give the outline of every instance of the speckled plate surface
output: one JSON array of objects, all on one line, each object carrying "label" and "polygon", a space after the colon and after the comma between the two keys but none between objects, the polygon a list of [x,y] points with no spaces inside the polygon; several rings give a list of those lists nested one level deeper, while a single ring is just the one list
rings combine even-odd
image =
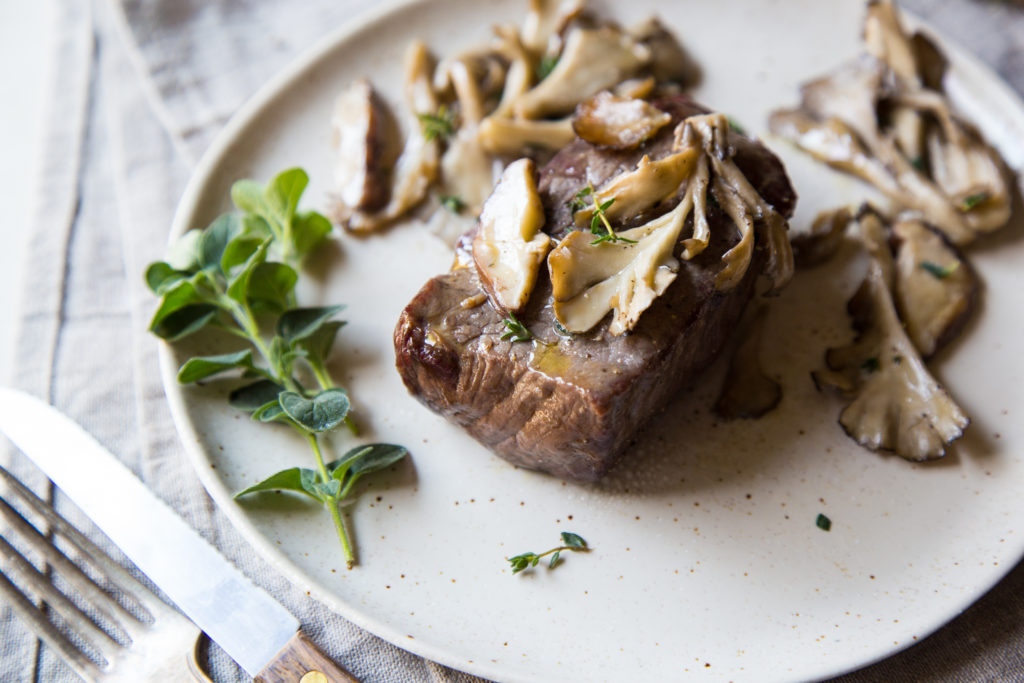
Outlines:
[{"label": "speckled plate surface", "polygon": [[[1015,224],[970,253],[984,283],[983,304],[961,340],[939,358],[934,368],[975,422],[943,462],[922,466],[863,451],[846,438],[836,423],[840,403],[817,393],[808,376],[826,347],[849,337],[843,304],[859,280],[859,265],[845,255],[831,268],[800,273],[769,313],[765,358],[786,392],[779,409],[759,421],[717,422],[709,411],[722,371],[720,365],[655,418],[620,468],[598,485],[573,485],[507,465],[410,398],[394,371],[391,333],[399,311],[427,278],[449,267],[449,250],[415,224],[360,241],[343,236],[324,258],[311,264],[300,301],[348,304],[333,372],[353,394],[366,439],[407,444],[414,457],[364,491],[351,513],[361,565],[346,572],[327,515],[303,501],[279,495],[236,503],[230,494],[281,468],[309,462],[305,445],[287,430],[253,424],[225,405],[230,383],[183,388],[174,383],[174,369],[187,352],[225,350],[223,338],[163,350],[167,390],[180,433],[208,490],[246,537],[290,579],[352,621],[413,652],[483,676],[503,680],[789,680],[819,678],[856,668],[914,643],[956,615],[1002,577],[1023,555],[1024,422],[1019,417],[1024,370],[1020,264],[1024,263],[1024,227],[1019,209]],[[331,174],[328,122],[334,95],[353,78],[368,75],[391,102],[399,102],[401,53],[415,36],[444,54],[482,41],[491,23],[520,20],[520,0],[448,0],[410,3],[376,13],[343,30],[266,87],[227,128],[193,178],[176,218],[175,232],[203,225],[228,206],[228,187],[238,177],[266,178],[291,165],[305,166],[313,180],[306,197],[311,206],[324,206]],[[861,2],[734,0],[718,2],[638,0],[600,8],[628,23],[658,12],[705,67],[705,81],[695,94],[754,132],[763,131],[768,110],[795,102],[797,83],[857,53]],[[1020,102],[988,71],[944,41],[954,61],[950,90],[1018,170],[1024,163],[1024,112]],[[766,140],[785,159],[802,200],[794,225],[803,225],[822,207],[860,201],[864,187],[810,163],[778,140]],[[593,553],[569,555],[561,567],[512,576],[503,557],[552,545],[562,530],[576,531],[593,545]],[[353,438],[339,432],[329,446],[342,453]],[[819,512],[833,520],[830,533],[814,525]]]}]

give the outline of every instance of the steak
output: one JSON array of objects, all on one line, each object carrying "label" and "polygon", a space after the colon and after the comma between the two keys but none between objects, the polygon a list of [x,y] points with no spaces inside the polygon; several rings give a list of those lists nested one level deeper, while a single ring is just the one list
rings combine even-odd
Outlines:
[{"label": "steak", "polygon": [[[725,292],[715,290],[715,276],[721,268],[721,256],[738,241],[738,230],[713,201],[708,203],[708,217],[713,236],[707,249],[689,262],[681,260],[679,274],[665,292],[646,310],[633,330],[618,337],[608,334],[609,316],[588,333],[563,336],[557,331],[548,276],[542,271],[528,305],[517,317],[535,336],[531,343],[502,340],[504,315],[481,298],[481,285],[475,267],[460,267],[429,280],[402,313],[394,333],[397,369],[410,392],[431,409],[451,420],[496,454],[517,465],[574,480],[597,480],[612,467],[645,422],[717,356],[742,314],[768,256],[759,242],[746,275],[738,286]],[[672,152],[672,125],[636,149],[623,151],[604,150],[578,138],[540,169],[538,188],[546,213],[545,229],[556,241],[574,228],[569,201],[589,182],[596,188],[609,179],[633,168],[645,153],[655,160]],[[735,152],[734,160],[763,198],[785,217],[791,217],[796,198],[780,161],[760,144],[731,131],[728,142]],[[683,95],[655,102],[675,120],[707,112]],[[625,227],[639,225],[674,208],[683,194],[629,220]]]}]

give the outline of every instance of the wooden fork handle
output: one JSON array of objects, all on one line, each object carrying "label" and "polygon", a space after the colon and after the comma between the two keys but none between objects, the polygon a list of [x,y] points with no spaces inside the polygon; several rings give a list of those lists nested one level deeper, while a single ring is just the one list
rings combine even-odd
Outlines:
[{"label": "wooden fork handle", "polygon": [[256,683],[359,683],[359,681],[320,651],[302,632],[297,632],[277,656],[255,679]]}]

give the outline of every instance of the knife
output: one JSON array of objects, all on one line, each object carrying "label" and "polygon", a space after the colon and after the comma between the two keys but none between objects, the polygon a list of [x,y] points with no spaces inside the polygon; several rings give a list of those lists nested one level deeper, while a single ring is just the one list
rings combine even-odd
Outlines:
[{"label": "knife", "polygon": [[359,683],[315,647],[300,630],[299,621],[261,588],[256,586],[152,493],[136,476],[79,425],[43,401],[22,392],[0,387],[0,430],[43,471],[174,604],[257,681]]}]

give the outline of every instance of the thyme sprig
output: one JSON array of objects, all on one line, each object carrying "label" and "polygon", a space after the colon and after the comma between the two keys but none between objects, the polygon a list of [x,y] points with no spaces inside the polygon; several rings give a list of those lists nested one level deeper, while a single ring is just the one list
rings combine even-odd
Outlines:
[{"label": "thyme sprig", "polygon": [[513,343],[533,340],[534,336],[526,326],[522,322],[517,319],[515,315],[510,313],[507,317],[501,320],[507,330],[500,337],[501,340],[511,340]]},{"label": "thyme sprig", "polygon": [[551,555],[551,559],[548,563],[548,568],[552,569],[559,565],[562,551],[583,552],[589,552],[590,548],[585,540],[575,533],[562,531],[561,536],[562,545],[548,550],[539,554],[531,552],[523,553],[507,559],[511,566],[514,575],[530,567],[536,567],[542,558]]},{"label": "thyme sprig", "polygon": [[592,183],[588,183],[586,187],[577,192],[569,203],[569,207],[574,213],[586,207],[586,197],[593,197],[593,212],[590,223],[590,232],[598,237],[590,243],[594,245],[610,242],[614,243],[619,242],[633,244],[637,241],[619,236],[614,230],[606,214],[607,210],[616,202],[614,197],[599,203],[596,200],[596,194]]},{"label": "thyme sprig", "polygon": [[441,104],[436,113],[418,113],[417,117],[420,123],[423,136],[429,142],[437,139],[446,140],[454,134],[455,130],[455,112],[448,109],[447,105]]}]

